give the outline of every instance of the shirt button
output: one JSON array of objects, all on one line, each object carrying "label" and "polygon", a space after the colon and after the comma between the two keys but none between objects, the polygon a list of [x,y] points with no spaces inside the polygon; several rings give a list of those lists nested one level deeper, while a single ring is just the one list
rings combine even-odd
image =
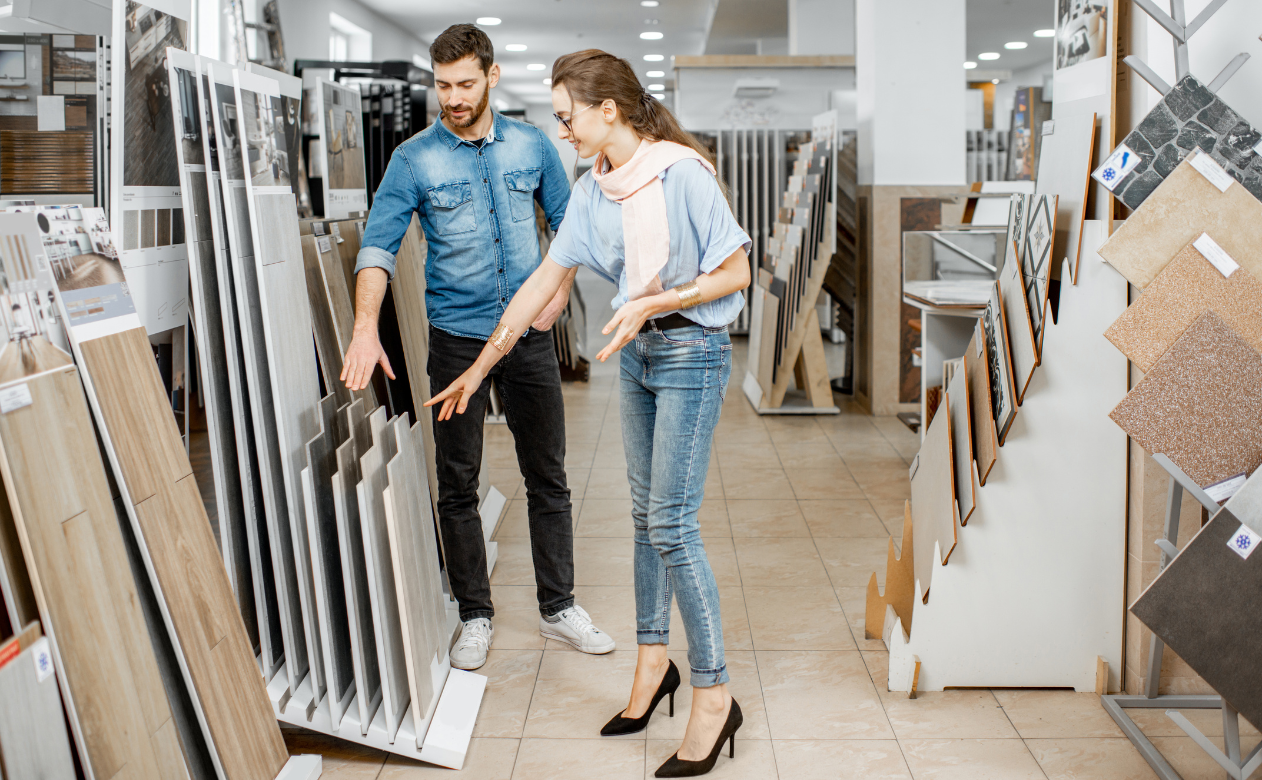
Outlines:
[{"label": "shirt button", "polygon": [[489,181],[488,180],[487,178],[483,178],[483,180],[481,180],[485,183]]},{"label": "shirt button", "polygon": [[495,209],[491,208],[493,209],[490,209],[490,213],[493,214],[495,213]]},{"label": "shirt button", "polygon": [[500,269],[497,271],[501,274],[503,274],[505,272],[504,269]]},{"label": "shirt button", "polygon": [[495,243],[497,244],[500,243],[500,239],[496,238],[494,242]]}]

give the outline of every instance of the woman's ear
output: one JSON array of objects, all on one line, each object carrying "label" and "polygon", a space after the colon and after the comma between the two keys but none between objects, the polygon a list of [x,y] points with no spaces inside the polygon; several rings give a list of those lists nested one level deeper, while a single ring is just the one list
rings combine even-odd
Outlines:
[{"label": "woman's ear", "polygon": [[602,113],[606,121],[611,123],[616,120],[618,113],[618,108],[616,102],[612,99],[605,99],[601,105]]}]

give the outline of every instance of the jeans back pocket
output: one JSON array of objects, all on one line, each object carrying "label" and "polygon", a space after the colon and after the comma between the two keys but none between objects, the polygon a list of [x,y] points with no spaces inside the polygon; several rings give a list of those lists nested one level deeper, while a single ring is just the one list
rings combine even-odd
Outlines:
[{"label": "jeans back pocket", "polygon": [[460,181],[429,188],[427,194],[431,207],[431,216],[435,231],[440,235],[455,235],[473,231],[477,226],[474,212],[472,187],[468,181]]}]

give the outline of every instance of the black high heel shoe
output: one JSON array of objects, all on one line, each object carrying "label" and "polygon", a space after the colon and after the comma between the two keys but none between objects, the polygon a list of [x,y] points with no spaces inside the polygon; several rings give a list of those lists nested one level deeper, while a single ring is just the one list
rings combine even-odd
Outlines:
[{"label": "black high heel shoe", "polygon": [[728,717],[712,750],[707,758],[696,761],[680,760],[677,753],[660,766],[654,776],[658,778],[675,778],[700,776],[709,773],[713,768],[725,742],[729,743],[729,756],[734,759],[734,735],[743,723],[743,715],[736,700],[732,699]]},{"label": "black high heel shoe", "polygon": [[680,684],[681,680],[679,672],[673,661],[669,661],[669,666],[646,712],[639,718],[624,718],[622,712],[614,716],[601,730],[601,736],[618,736],[636,733],[644,730],[652,714],[662,698],[669,696],[669,714],[673,718],[674,710],[674,695]]}]

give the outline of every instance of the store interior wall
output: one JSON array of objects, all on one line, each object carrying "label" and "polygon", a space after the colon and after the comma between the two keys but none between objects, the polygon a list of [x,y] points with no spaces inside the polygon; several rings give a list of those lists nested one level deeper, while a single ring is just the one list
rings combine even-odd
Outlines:
[{"label": "store interior wall", "polygon": [[1051,60],[1033,66],[1012,72],[1011,78],[995,86],[993,114],[993,129],[1006,131],[1011,129],[1012,110],[1017,90],[1026,87],[1044,87],[1049,84],[1054,70]]},{"label": "store interior wall", "polygon": [[855,55],[855,0],[788,0],[788,54],[793,55]]}]

